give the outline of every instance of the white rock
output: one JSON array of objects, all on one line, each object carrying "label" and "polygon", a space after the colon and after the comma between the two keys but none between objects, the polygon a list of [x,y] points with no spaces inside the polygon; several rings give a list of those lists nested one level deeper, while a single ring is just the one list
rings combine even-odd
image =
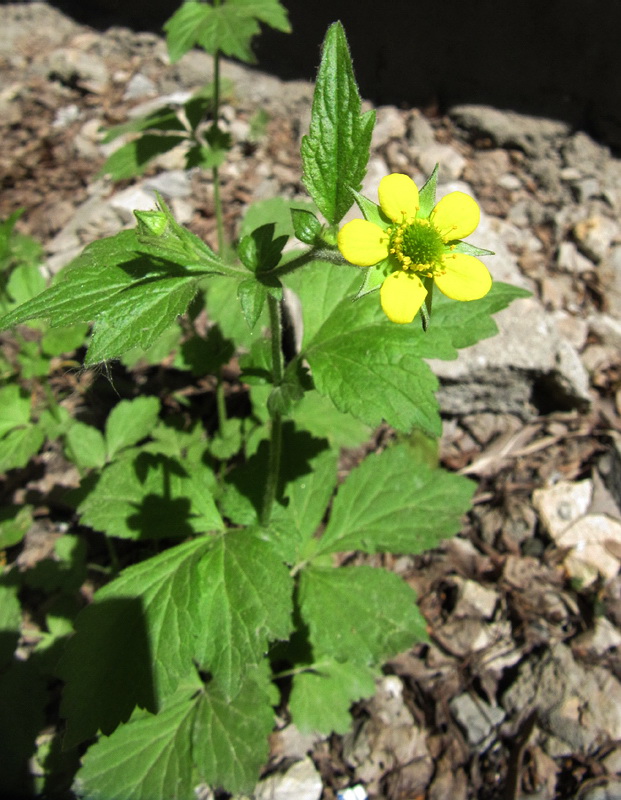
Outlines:
[{"label": "white rock", "polygon": [[323,790],[321,778],[311,759],[307,757],[295,763],[284,773],[276,773],[261,781],[257,785],[254,792],[254,800],[319,800]]},{"label": "white rock", "polygon": [[593,485],[591,479],[577,482],[560,481],[552,487],[537,490],[533,492],[532,502],[540,517],[541,521],[549,535],[558,544],[560,537],[574,522],[586,514],[593,496]]},{"label": "white rock", "polygon": [[596,578],[598,573],[606,580],[612,580],[619,572],[620,560],[613,555],[612,548],[621,548],[621,523],[604,514],[589,514],[574,522],[557,540],[557,545],[562,548],[568,547],[572,550],[563,563],[572,577],[579,578],[589,586]]}]

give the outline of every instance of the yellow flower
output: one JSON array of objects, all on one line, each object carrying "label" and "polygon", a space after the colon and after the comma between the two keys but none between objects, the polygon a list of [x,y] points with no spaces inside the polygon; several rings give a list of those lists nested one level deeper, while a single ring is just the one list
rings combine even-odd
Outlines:
[{"label": "yellow flower", "polygon": [[398,323],[408,323],[412,321],[428,295],[422,279],[432,279],[443,294],[452,299],[466,301],[480,299],[488,293],[492,284],[491,274],[479,259],[458,250],[459,240],[471,234],[479,223],[480,211],[476,202],[469,196],[461,192],[453,192],[440,199],[426,219],[419,215],[420,207],[418,190],[412,179],[405,175],[396,173],[382,178],[379,187],[379,207],[389,221],[384,224],[357,219],[345,224],[338,234],[338,247],[344,258],[352,264],[362,267],[370,267],[385,261],[390,272],[381,284],[380,299],[382,308],[391,321]]}]

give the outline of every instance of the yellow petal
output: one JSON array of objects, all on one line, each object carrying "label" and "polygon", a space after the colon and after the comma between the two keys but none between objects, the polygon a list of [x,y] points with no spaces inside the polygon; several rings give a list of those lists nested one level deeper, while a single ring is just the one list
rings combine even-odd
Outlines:
[{"label": "yellow petal", "polygon": [[383,212],[394,222],[402,222],[404,218],[414,218],[419,208],[419,195],[417,187],[410,177],[404,174],[394,173],[383,178],[380,182],[378,192],[380,206]]},{"label": "yellow petal", "polygon": [[414,273],[403,271],[396,271],[388,276],[382,285],[380,291],[380,298],[382,309],[392,322],[403,324],[412,322],[425,299],[427,292],[419,278]]},{"label": "yellow petal", "polygon": [[435,282],[439,289],[448,297],[455,300],[466,301],[480,299],[488,293],[492,284],[492,278],[488,270],[480,260],[470,255],[459,253],[452,253],[445,256],[443,260],[444,274],[435,276]]},{"label": "yellow petal", "polygon": [[365,220],[355,219],[345,224],[338,233],[337,242],[339,250],[345,259],[354,265],[365,267],[374,265],[387,257],[389,237],[378,225]]},{"label": "yellow petal", "polygon": [[475,200],[467,194],[460,192],[451,192],[438,202],[430,215],[430,221],[446,241],[464,238],[472,233],[478,225],[480,220],[480,210]]}]

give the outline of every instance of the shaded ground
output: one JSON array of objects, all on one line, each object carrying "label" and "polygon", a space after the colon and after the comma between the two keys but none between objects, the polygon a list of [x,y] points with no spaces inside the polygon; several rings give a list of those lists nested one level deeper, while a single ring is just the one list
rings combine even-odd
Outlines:
[{"label": "shaded ground", "polygon": [[[322,741],[301,738],[286,724],[274,735],[270,770],[279,774],[310,752],[323,783],[324,800],[347,786],[363,783],[372,798],[410,798],[602,798],[621,791],[621,581],[613,563],[621,554],[621,539],[615,537],[621,499],[620,341],[621,232],[615,220],[621,203],[620,164],[595,142],[562,126],[547,134],[538,126],[520,136],[509,119],[503,131],[482,113],[475,121],[462,114],[427,119],[417,111],[382,110],[371,171],[407,171],[415,177],[429,169],[429,159],[443,161],[446,180],[465,179],[499,229],[546,314],[563,330],[589,376],[589,403],[569,392],[565,398],[541,380],[532,387],[532,403],[520,413],[499,413],[494,404],[478,413],[447,414],[442,447],[443,464],[480,480],[476,501],[459,537],[421,558],[381,558],[418,590],[431,640],[389,663],[377,698],[357,708],[355,733]],[[26,211],[18,227],[43,242],[56,269],[75,245],[113,232],[121,224],[109,217],[108,197],[124,189],[94,177],[106,157],[97,129],[124,121],[129,110],[159,94],[200,86],[204,62],[189,59],[174,68],[166,67],[163,43],[155,36],[118,30],[96,35],[37,5],[0,9],[3,41],[0,57],[4,88],[0,94],[0,219],[22,206]],[[223,198],[230,237],[249,202],[269,196],[301,197],[299,143],[309,111],[310,88],[265,81],[239,73],[234,94],[225,110],[236,144],[223,173]],[[43,452],[27,470],[11,473],[0,485],[4,503],[38,493],[37,523],[21,552],[8,552],[7,559],[28,567],[49,554],[55,533],[69,521],[48,490],[69,469],[60,452]],[[53,390],[96,420],[117,395],[134,392],[127,373],[112,366],[113,389],[105,377],[59,365],[49,382]],[[213,243],[215,227],[210,179],[193,173],[190,192],[173,198],[176,212],[197,233]],[[611,523],[602,545],[614,568],[582,568],[570,559],[590,544],[582,533],[581,546],[562,538],[569,525],[598,513]],[[145,370],[134,373],[139,384],[163,395],[177,378],[171,372]],[[208,409],[214,407],[209,380],[174,389],[205,396]],[[588,507],[574,511],[572,491],[591,480]],[[249,133],[259,106],[254,91],[270,115],[258,137]],[[151,169],[146,175],[180,169],[174,157]],[[535,493],[567,482],[567,498]],[[244,395],[231,363],[228,393]],[[360,457],[358,453],[343,454],[344,471]],[[93,198],[102,204],[85,217],[84,204]],[[380,447],[390,431],[380,430],[371,446]],[[93,558],[105,558],[93,541]]]}]

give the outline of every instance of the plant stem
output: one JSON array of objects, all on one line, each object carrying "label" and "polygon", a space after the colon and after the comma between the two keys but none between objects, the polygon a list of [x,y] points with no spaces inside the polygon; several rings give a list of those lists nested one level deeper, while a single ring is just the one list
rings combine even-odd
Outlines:
[{"label": "plant stem", "polygon": [[[217,230],[218,250],[219,254],[223,256],[224,246],[224,230],[218,166],[212,166],[212,174],[214,189],[214,204]],[[213,116],[212,129],[218,130],[220,98],[220,50],[215,50],[213,58],[213,107],[212,112]],[[219,0],[215,0],[214,6],[219,6]]]},{"label": "plant stem", "polygon": [[[276,496],[280,474],[280,467],[282,447],[282,416],[280,411],[274,411],[271,415],[271,428],[268,471],[261,514],[261,524],[264,528],[269,524],[273,505]],[[271,334],[272,374],[274,388],[280,386],[283,380],[284,364],[281,344],[282,336],[282,321],[280,303],[271,295],[267,296]]]}]

